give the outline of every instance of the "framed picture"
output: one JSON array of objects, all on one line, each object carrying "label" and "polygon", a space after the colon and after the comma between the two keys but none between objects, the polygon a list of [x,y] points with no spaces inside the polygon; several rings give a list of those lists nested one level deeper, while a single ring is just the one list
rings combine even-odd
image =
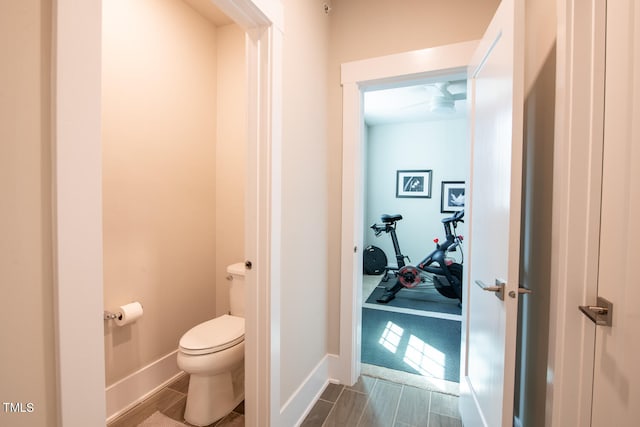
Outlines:
[{"label": "framed picture", "polygon": [[396,178],[396,198],[431,198],[431,190],[432,170],[398,170]]},{"label": "framed picture", "polygon": [[441,213],[453,213],[462,209],[464,209],[465,203],[465,181],[442,181],[441,202]]}]

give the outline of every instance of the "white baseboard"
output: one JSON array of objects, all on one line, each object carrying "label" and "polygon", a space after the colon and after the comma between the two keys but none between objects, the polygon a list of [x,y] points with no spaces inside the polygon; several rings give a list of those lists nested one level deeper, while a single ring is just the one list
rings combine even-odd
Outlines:
[{"label": "white baseboard", "polygon": [[[177,350],[176,350],[142,368],[136,372],[106,388],[107,424],[177,378],[182,372],[177,366],[176,360]],[[311,410],[329,382],[336,382],[339,370],[339,358],[335,355],[326,355],[318,364],[296,391],[282,407],[280,414],[280,425],[299,426]]]},{"label": "white baseboard", "polygon": [[299,426],[311,410],[329,382],[333,382],[330,375],[330,367],[336,363],[331,360],[337,356],[331,355],[326,355],[309,375],[306,379],[281,408],[279,420],[279,425],[294,426]]},{"label": "white baseboard", "polygon": [[106,405],[107,423],[111,421],[157,391],[168,384],[183,373],[178,367],[176,360],[178,350],[175,350],[106,388]]}]

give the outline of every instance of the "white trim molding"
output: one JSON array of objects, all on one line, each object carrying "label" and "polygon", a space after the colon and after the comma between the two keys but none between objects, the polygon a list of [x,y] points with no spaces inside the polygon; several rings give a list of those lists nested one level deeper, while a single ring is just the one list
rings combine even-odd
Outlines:
[{"label": "white trim molding", "polygon": [[106,388],[106,396],[107,424],[145,399],[169,384],[184,373],[178,367],[176,362],[178,349],[164,356]]},{"label": "white trim molding", "polygon": [[458,43],[372,58],[344,63],[341,67],[341,84],[356,83],[367,86],[386,85],[409,81],[426,77],[435,77],[451,74],[452,70],[465,68],[479,41],[468,41]]},{"label": "white trim molding", "polygon": [[56,0],[53,13],[53,144],[52,159],[53,163],[54,269],[54,310],[56,333],[58,404],[58,425],[103,425],[105,420],[104,377],[105,367],[103,318],[102,221],[101,92],[101,44],[102,4],[100,0],[75,1],[69,0]]},{"label": "white trim molding", "polygon": [[322,359],[288,400],[284,403],[280,412],[280,419],[277,425],[286,426],[297,426],[301,424],[309,413],[324,390],[330,382],[338,382],[332,379],[331,372],[332,360],[335,356],[328,354]]},{"label": "white trim molding", "polygon": [[364,135],[362,112],[362,91],[374,88],[390,87],[405,82],[427,82],[438,77],[455,75],[466,76],[466,68],[477,45],[478,41],[472,41],[351,62],[342,64],[341,70],[343,90],[343,126],[342,207],[340,341],[339,371],[337,375],[341,383],[349,385],[355,383],[360,373],[360,340],[362,276],[361,252],[363,245],[363,191],[362,187]]}]

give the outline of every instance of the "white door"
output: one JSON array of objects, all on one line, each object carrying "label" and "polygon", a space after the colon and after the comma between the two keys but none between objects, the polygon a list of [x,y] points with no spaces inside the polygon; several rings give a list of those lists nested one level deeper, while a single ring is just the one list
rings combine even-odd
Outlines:
[{"label": "white door", "polygon": [[[606,75],[601,232],[598,295],[613,303],[612,326],[594,326],[596,335],[592,414],[592,427],[638,425],[640,421],[640,370],[637,365],[640,358],[640,282],[636,269],[640,260],[640,6],[636,0],[612,0],[607,3]],[[597,301],[584,301],[594,305]]]},{"label": "white door", "polygon": [[523,75],[523,6],[521,0],[503,0],[474,55],[469,68],[469,92],[471,96],[471,176],[469,189],[471,198],[469,233],[470,258],[463,301],[463,321],[460,410],[464,427],[484,426],[491,427],[512,426],[514,389],[517,315],[519,291],[521,184],[522,177]]}]

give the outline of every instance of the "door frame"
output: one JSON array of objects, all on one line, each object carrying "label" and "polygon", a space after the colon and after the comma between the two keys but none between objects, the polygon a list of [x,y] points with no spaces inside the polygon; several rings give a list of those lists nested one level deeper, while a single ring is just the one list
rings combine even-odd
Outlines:
[{"label": "door frame", "polygon": [[[549,348],[547,378],[545,426],[557,426],[590,423],[595,336],[589,323],[578,311],[577,306],[596,299],[597,291],[597,259],[599,247],[600,201],[602,170],[602,144],[604,95],[603,78],[604,15],[603,6],[596,0],[556,0],[557,26],[556,56],[557,60],[554,157],[554,183],[552,217],[553,239],[550,243],[552,257]],[[428,65],[411,67],[411,53],[406,58],[403,54],[343,64],[342,69],[343,99],[343,165],[342,200],[340,341],[339,380],[346,384],[354,384],[360,372],[360,325],[361,267],[353,248],[362,248],[362,196],[360,189],[362,182],[362,89],[386,81],[390,83],[430,69]],[[576,364],[576,351],[580,357]]]},{"label": "door frame", "polygon": [[557,0],[557,60],[553,190],[551,258],[550,309],[549,339],[545,426],[590,425],[595,342],[595,331],[590,321],[580,313],[577,307],[596,300],[597,292],[604,119],[604,48],[606,24],[605,4],[597,0]]},{"label": "door frame", "polygon": [[[52,18],[53,85],[52,118],[54,297],[58,425],[104,425],[106,419],[103,322],[101,98],[101,62],[102,0],[56,0],[54,4]],[[280,364],[271,338],[278,327],[278,294],[280,255],[278,240],[281,231],[280,202],[282,87],[282,65],[283,9],[279,0],[211,0],[246,32],[248,91],[248,169],[245,253],[254,266],[248,275],[245,360],[246,364],[246,426],[257,426],[259,421],[269,420],[276,426],[280,407],[279,390]]]},{"label": "door frame", "polygon": [[363,122],[363,91],[368,89],[390,87],[402,82],[425,80],[452,74],[466,74],[466,68],[477,46],[478,40],[459,43],[345,63],[341,67],[341,83],[343,87],[343,139],[342,162],[342,229],[341,238],[340,349],[337,378],[344,384],[354,384],[360,375],[361,367],[360,357],[361,329],[362,268],[361,256],[363,245],[363,161],[364,137]]}]

